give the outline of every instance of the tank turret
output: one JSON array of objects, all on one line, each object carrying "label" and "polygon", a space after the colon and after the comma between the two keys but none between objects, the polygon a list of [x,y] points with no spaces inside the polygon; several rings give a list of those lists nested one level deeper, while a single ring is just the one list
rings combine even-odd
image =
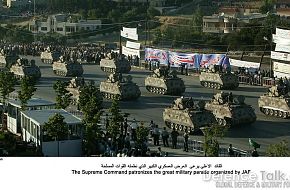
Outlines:
[{"label": "tank turret", "polygon": [[215,121],[215,119],[212,113],[213,112],[208,111],[204,109],[205,103],[204,101],[195,101],[191,98],[187,97],[180,97],[182,98],[177,98],[170,107],[166,108],[165,109],[163,113],[163,119],[167,127],[174,128],[177,130],[182,131],[189,131],[192,133],[200,130],[201,127],[204,127],[213,124]]},{"label": "tank turret", "polygon": [[20,58],[21,59],[17,59],[16,63],[11,66],[10,71],[11,72],[13,73],[15,77],[19,79],[24,77],[25,76],[33,77],[35,79],[39,79],[41,76],[41,72],[38,66],[35,65],[35,60],[31,60],[29,61],[28,59]]},{"label": "tank turret", "polygon": [[176,71],[173,71],[169,73],[169,71],[166,67],[161,69],[157,69],[153,71],[153,74],[145,78],[145,86],[148,91],[154,93],[161,94],[180,95],[185,92],[185,87],[184,83],[182,79],[177,77]]},{"label": "tank turret", "polygon": [[81,88],[85,85],[85,81],[83,77],[74,77],[76,78],[72,78],[69,83],[66,89],[72,94],[71,99],[73,101],[71,101],[73,105],[77,105],[77,102],[78,104]]},{"label": "tank turret", "polygon": [[253,108],[249,105],[245,104],[245,100],[244,96],[241,96],[233,97],[232,93],[221,92],[216,94],[215,94],[212,99],[212,100],[206,103],[205,108],[213,113],[215,117],[218,124],[224,126],[232,126],[246,124],[250,124],[256,121],[256,115]]},{"label": "tank turret", "polygon": [[83,75],[83,68],[81,64],[73,60],[65,60],[63,56],[61,56],[59,60],[59,61],[54,62],[52,66],[53,67],[53,71],[56,75],[68,77],[79,77]]},{"label": "tank turret", "polygon": [[234,89],[238,87],[239,85],[239,83],[238,76],[230,72],[230,68],[223,68],[222,66],[218,65],[210,65],[208,69],[202,70],[199,79],[200,77],[200,82],[202,86],[209,88],[222,89]]},{"label": "tank turret", "polygon": [[290,115],[290,98],[288,92],[288,88],[285,86],[277,85],[269,88],[267,93],[264,93],[266,94],[260,96],[258,100],[258,105],[260,109],[261,112],[267,115],[283,118],[288,118]]},{"label": "tank turret", "polygon": [[112,73],[116,72],[121,73],[129,73],[131,69],[131,65],[129,61],[122,55],[117,56],[111,53],[108,53],[104,59],[101,59],[100,64],[101,70],[105,72]]},{"label": "tank turret", "polygon": [[106,81],[101,82],[100,87],[100,91],[106,99],[128,100],[136,99],[140,97],[141,93],[140,89],[139,89],[138,85],[133,82],[132,79],[131,75],[129,75],[125,77],[120,73],[110,73]]}]

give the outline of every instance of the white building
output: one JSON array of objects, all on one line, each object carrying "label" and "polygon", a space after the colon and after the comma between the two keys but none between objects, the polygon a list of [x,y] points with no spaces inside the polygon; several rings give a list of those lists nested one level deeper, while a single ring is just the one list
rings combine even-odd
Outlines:
[{"label": "white building", "polygon": [[[82,140],[83,132],[82,123],[81,119],[64,110],[60,109],[54,109],[50,110],[30,110],[21,112],[21,125],[23,141],[28,142],[34,142],[36,146],[40,148],[44,156],[60,156],[64,157],[65,156],[69,156],[73,157],[82,155]],[[57,113],[61,114],[65,119],[63,120],[67,123],[68,135],[67,139],[63,140],[59,140],[55,139],[54,141],[49,140],[46,137],[45,131],[43,129],[44,124],[50,120],[48,119]]]},{"label": "white building", "polygon": [[[7,124],[7,128],[11,133],[21,135],[21,125],[20,120],[21,104],[19,100],[12,100],[12,99],[8,101],[8,111],[6,116]],[[51,109],[55,108],[55,103],[42,99],[37,98],[33,98],[29,100],[27,104],[27,110],[36,110]]]},{"label": "white building", "polygon": [[6,5],[8,8],[15,7],[25,6],[28,5],[29,1],[30,0],[6,0]]},{"label": "white building", "polygon": [[29,30],[33,33],[44,33],[55,32],[60,34],[65,35],[76,32],[83,31],[93,31],[101,28],[101,20],[78,20],[77,22],[73,21],[72,17],[64,14],[59,14],[55,15],[52,15],[47,18],[47,20],[42,21],[37,19],[33,19],[29,24]]}]

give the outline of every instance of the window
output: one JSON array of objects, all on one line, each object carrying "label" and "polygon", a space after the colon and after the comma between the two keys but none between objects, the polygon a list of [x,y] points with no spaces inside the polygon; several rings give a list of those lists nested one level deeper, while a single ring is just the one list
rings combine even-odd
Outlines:
[{"label": "window", "polygon": [[57,31],[63,31],[63,28],[59,27],[58,26]]},{"label": "window", "polygon": [[41,27],[41,31],[47,31],[47,27]]}]

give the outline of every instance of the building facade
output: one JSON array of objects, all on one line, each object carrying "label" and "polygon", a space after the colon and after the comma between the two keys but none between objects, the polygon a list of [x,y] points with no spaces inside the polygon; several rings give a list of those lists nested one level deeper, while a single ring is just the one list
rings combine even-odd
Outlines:
[{"label": "building facade", "polygon": [[[82,142],[83,132],[82,123],[81,119],[64,110],[60,109],[52,109],[50,110],[30,110],[21,112],[21,123],[22,135],[23,141],[28,142],[33,142],[42,152],[44,156],[82,156]],[[60,139],[62,140],[57,139],[53,140],[46,138],[46,133],[43,129],[43,127],[49,120],[52,116],[56,114],[56,113],[61,114],[64,118],[65,123],[67,124],[68,136],[66,139]]]},{"label": "building facade", "polygon": [[33,33],[49,33],[49,32],[62,34],[63,35],[67,35],[75,32],[86,31],[93,31],[101,28],[101,20],[82,20],[74,21],[71,16],[66,15],[62,14],[57,14],[59,15],[52,15],[47,18],[47,20],[42,21],[37,19],[33,19],[29,24],[29,30]]}]

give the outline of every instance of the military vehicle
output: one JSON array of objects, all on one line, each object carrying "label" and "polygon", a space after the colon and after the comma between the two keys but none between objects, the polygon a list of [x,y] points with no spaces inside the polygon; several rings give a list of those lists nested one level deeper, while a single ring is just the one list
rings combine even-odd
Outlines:
[{"label": "military vehicle", "polygon": [[238,77],[237,75],[231,73],[229,70],[225,71],[223,70],[221,66],[217,65],[211,65],[208,69],[204,70],[202,70],[199,77],[201,85],[208,88],[221,89],[225,89],[229,90],[230,89],[234,89],[238,87],[239,86],[239,82]]},{"label": "military vehicle", "polygon": [[81,64],[77,62],[70,59],[71,60],[63,60],[65,59],[61,56],[59,61],[57,61],[52,64],[53,70],[53,72],[57,75],[61,76],[70,77],[82,76],[83,72],[83,68]]},{"label": "military vehicle", "polygon": [[69,83],[66,89],[72,94],[71,98],[71,102],[73,105],[77,105],[77,104],[79,100],[80,92],[81,88],[85,85],[85,82],[83,77],[74,77],[76,78],[72,78]]},{"label": "military vehicle", "polygon": [[0,69],[3,70],[3,69],[7,68],[9,69],[13,63],[14,64],[17,60],[18,58],[19,60],[19,56],[16,56],[18,55],[12,53],[8,54],[5,54],[3,49],[1,50],[0,51]]},{"label": "military vehicle", "polygon": [[131,71],[131,66],[129,61],[123,56],[119,56],[117,57],[112,54],[107,54],[106,58],[102,59],[101,58],[100,64],[101,70],[105,72],[114,73],[114,72],[121,73],[129,73],[130,69]]},{"label": "military vehicle", "polygon": [[185,92],[185,87],[184,83],[182,79],[177,77],[176,72],[174,69],[169,75],[167,67],[162,69],[157,69],[153,71],[153,75],[149,76],[145,78],[145,86],[148,91],[153,93],[164,94],[176,95],[180,95]]},{"label": "military vehicle", "polygon": [[20,58],[22,59],[18,59],[16,63],[11,66],[10,71],[11,72],[12,72],[17,79],[20,79],[24,77],[25,76],[29,76],[34,78],[35,79],[39,79],[41,76],[41,72],[38,66],[35,65],[35,60],[31,60],[29,63],[28,59]]},{"label": "military vehicle", "polygon": [[228,127],[237,125],[246,124],[250,124],[256,121],[256,115],[253,108],[249,105],[245,104],[245,97],[243,96],[238,96],[234,98],[232,94],[233,93],[229,93],[221,92],[214,95],[211,101],[207,102],[205,106],[205,109],[211,111],[214,115],[218,124],[222,126],[228,126]]},{"label": "military vehicle", "polygon": [[126,100],[130,100],[139,98],[141,94],[139,87],[134,83],[132,82],[132,78],[129,74],[127,77],[122,77],[122,73],[114,73],[110,74],[107,80],[100,83],[100,91],[103,95],[104,98],[109,99]]},{"label": "military vehicle", "polygon": [[48,48],[43,52],[41,52],[40,57],[42,62],[47,64],[51,64],[56,61],[58,61],[59,57],[61,56],[59,52],[54,51],[50,51],[50,48]]},{"label": "military vehicle", "polygon": [[167,127],[171,128],[175,128],[176,130],[183,131],[188,131],[192,133],[195,132],[199,131],[201,127],[205,127],[215,122],[215,118],[211,111],[206,110],[204,109],[205,105],[205,102],[203,101],[194,102],[192,98],[186,97],[180,97],[182,98],[177,98],[170,107],[166,108],[165,109],[163,113],[163,119]]},{"label": "military vehicle", "polygon": [[274,86],[270,87],[267,93],[261,96],[258,100],[258,105],[260,109],[261,112],[267,115],[283,118],[288,118],[290,115],[290,97],[288,93],[288,90],[286,86]]}]

